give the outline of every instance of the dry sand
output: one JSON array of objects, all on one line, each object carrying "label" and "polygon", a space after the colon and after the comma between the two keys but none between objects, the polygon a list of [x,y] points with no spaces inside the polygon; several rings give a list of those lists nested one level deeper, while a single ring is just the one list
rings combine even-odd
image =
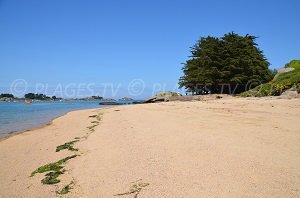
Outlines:
[{"label": "dry sand", "polygon": [[[113,196],[120,193],[126,193],[135,184],[143,184],[138,197],[158,198],[163,197],[263,197],[300,197],[300,99],[260,99],[229,98],[212,101],[192,102],[175,102],[114,107],[109,109],[96,109],[70,112],[66,115],[54,120],[51,125],[10,137],[0,141],[0,197],[53,197],[57,196],[55,192],[72,181],[76,182],[67,197],[135,197],[134,193],[127,195]],[[44,178],[42,173],[30,178],[30,173],[40,166],[61,159],[76,153],[81,155],[68,161],[65,166],[66,172],[60,177],[61,182],[54,185],[44,185],[39,181]],[[55,152],[56,146],[72,140],[76,137],[88,137],[75,144],[74,148],[80,148],[78,152],[65,151]],[[92,134],[88,128],[95,119],[88,116],[102,114],[100,123]]]}]

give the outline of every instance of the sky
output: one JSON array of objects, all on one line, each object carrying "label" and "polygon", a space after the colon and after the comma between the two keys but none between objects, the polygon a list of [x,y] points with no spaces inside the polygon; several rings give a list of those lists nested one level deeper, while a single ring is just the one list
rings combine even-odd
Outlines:
[{"label": "sky", "polygon": [[67,97],[83,97],[91,95],[98,95],[115,98],[129,96],[140,99],[153,95],[155,92],[164,90],[177,91],[179,77],[183,75],[181,69],[190,54],[190,49],[200,37],[209,35],[218,37],[232,31],[242,35],[249,34],[259,37],[257,43],[271,64],[270,69],[282,67],[292,59],[300,59],[300,19],[299,15],[300,5],[299,0],[200,0],[30,0],[0,0],[0,92],[10,92],[20,97],[26,92],[36,92]]}]

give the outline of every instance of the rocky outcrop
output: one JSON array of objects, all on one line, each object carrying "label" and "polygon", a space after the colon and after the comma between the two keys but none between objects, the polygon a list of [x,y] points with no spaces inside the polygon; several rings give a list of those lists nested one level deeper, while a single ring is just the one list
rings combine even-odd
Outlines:
[{"label": "rocky outcrop", "polygon": [[288,90],[284,92],[280,95],[283,97],[292,98],[300,98],[300,96],[297,91],[294,91]]},{"label": "rocky outcrop", "polygon": [[298,88],[297,86],[293,86],[293,87],[283,92],[280,96],[280,98],[289,98],[287,99],[294,98],[300,98],[300,95],[297,89]]},{"label": "rocky outcrop", "polygon": [[110,101],[112,102],[109,101],[105,101],[107,102],[100,102],[99,105],[122,105],[126,103],[121,103]]},{"label": "rocky outcrop", "polygon": [[151,97],[145,100],[144,103],[149,103],[162,102],[167,101],[167,97],[158,96],[154,96],[152,97]]},{"label": "rocky outcrop", "polygon": [[289,68],[285,68],[277,69],[277,72],[273,79],[274,80],[276,80],[278,76],[279,76],[285,73],[295,70],[295,68],[287,67]]},{"label": "rocky outcrop", "polygon": [[171,97],[176,97],[181,96],[181,94],[174,92],[159,92],[161,93],[157,93],[156,95],[149,98],[144,101],[146,103],[162,102],[166,102],[170,100]]},{"label": "rocky outcrop", "polygon": [[10,101],[14,101],[14,99],[12,98],[6,97],[2,97],[4,98],[0,98],[0,101],[9,102]]},{"label": "rocky outcrop", "polygon": [[229,95],[219,94],[209,94],[207,95],[200,95],[182,96],[154,96],[145,100],[145,103],[152,103],[161,102],[178,101],[206,101],[220,99],[226,97],[233,97]]},{"label": "rocky outcrop", "polygon": [[133,99],[128,97],[124,97],[118,100],[123,101],[131,101],[135,99]]}]

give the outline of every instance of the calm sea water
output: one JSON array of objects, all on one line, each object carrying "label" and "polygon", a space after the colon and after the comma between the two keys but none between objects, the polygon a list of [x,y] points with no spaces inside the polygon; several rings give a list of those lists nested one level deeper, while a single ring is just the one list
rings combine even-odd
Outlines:
[{"label": "calm sea water", "polygon": [[96,108],[104,107],[99,105],[99,101],[73,101],[41,102],[34,102],[30,105],[27,105],[22,102],[0,102],[0,137],[4,137],[15,132],[22,131],[41,126],[46,124],[53,119],[73,110]]}]

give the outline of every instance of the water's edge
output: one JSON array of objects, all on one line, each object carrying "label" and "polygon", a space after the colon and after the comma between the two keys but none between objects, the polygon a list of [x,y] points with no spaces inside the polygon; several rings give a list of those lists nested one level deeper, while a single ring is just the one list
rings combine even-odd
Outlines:
[{"label": "water's edge", "polygon": [[26,129],[13,132],[7,132],[9,133],[2,135],[4,136],[0,136],[0,142],[4,140],[8,139],[14,136],[19,135],[24,133],[33,131],[35,130],[44,128],[51,125],[52,124],[54,120],[67,115],[69,113],[79,111],[91,110],[98,109],[105,109],[115,107],[113,106],[109,107],[101,107],[93,108],[83,109],[71,110],[67,112],[64,112],[62,115],[56,116],[47,122],[38,126]]},{"label": "water's edge", "polygon": [[[14,103],[0,103],[0,139],[16,134],[43,127],[49,125],[53,120],[66,114],[73,111],[82,110],[104,108],[109,107],[106,105],[99,105],[99,101],[65,101],[61,102],[37,102],[32,104],[28,106],[18,102]],[[131,104],[127,102],[123,104],[126,105]]]}]

